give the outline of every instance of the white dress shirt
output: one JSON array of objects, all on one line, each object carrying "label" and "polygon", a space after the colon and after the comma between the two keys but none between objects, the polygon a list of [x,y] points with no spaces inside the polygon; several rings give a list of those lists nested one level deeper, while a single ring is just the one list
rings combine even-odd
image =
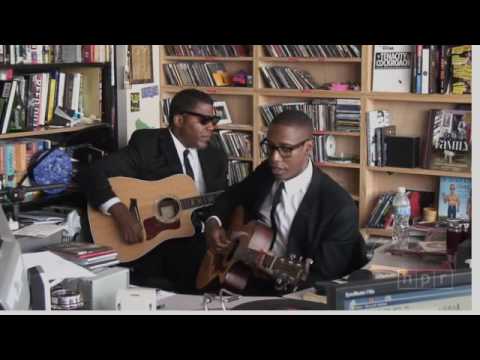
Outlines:
[{"label": "white dress shirt", "polygon": [[[288,239],[292,224],[298,209],[307,191],[312,179],[313,171],[313,167],[310,160],[304,171],[295,177],[284,182],[285,187],[281,195],[281,199],[276,209],[275,215],[275,219],[277,226],[277,232],[276,239],[272,251],[273,255],[282,257],[286,255],[287,245]],[[269,226],[271,226],[270,212],[271,212],[273,197],[281,181],[276,180],[270,192],[261,206],[259,213],[261,218],[259,220]]]},{"label": "white dress shirt", "polygon": [[[197,149],[188,148],[189,152],[188,157],[194,174],[196,187],[202,195],[206,192],[206,186],[199,158]],[[186,174],[185,166],[184,161],[184,152],[187,148],[179,141],[169,129],[169,132],[173,140],[175,148],[177,152],[182,168],[184,174]],[[117,197],[113,197],[105,202],[100,206],[100,210],[106,215],[110,215],[109,210],[113,205],[120,202],[120,199]]]}]

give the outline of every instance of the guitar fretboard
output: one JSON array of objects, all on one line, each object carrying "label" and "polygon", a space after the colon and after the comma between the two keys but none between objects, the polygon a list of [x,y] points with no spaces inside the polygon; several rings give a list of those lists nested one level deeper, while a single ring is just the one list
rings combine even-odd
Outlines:
[{"label": "guitar fretboard", "polygon": [[200,196],[195,197],[187,198],[180,200],[181,207],[185,210],[189,209],[202,207],[207,206],[213,204],[215,200],[223,191],[217,191],[219,192],[215,192]]}]

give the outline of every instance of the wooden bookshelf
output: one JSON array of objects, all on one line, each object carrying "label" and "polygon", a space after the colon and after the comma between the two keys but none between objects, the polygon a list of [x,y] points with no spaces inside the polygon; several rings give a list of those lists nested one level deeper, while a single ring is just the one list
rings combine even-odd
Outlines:
[{"label": "wooden bookshelf", "polygon": [[398,173],[416,175],[435,176],[439,177],[440,176],[445,176],[467,178],[471,178],[471,172],[458,172],[450,171],[434,170],[419,168],[410,168],[388,167],[368,167],[368,170],[372,171],[392,173]]},{"label": "wooden bookshelf", "polygon": [[253,57],[225,57],[205,56],[165,56],[163,60],[171,62],[182,61],[197,61],[208,62],[212,61],[219,62],[253,62]]},{"label": "wooden bookshelf", "polygon": [[[197,88],[210,94],[216,99],[227,101],[230,107],[234,107],[233,125],[219,125],[218,130],[251,131],[253,138],[252,166],[257,167],[263,160],[259,144],[260,135],[265,134],[267,130],[259,110],[260,106],[290,102],[307,102],[314,99],[360,99],[361,106],[360,132],[324,131],[315,132],[315,136],[334,135],[337,143],[337,153],[353,154],[359,155],[360,163],[322,163],[317,165],[343,187],[359,205],[359,224],[364,228],[380,193],[388,191],[395,191],[398,186],[404,185],[409,188],[425,191],[437,191],[439,176],[446,176],[472,178],[471,172],[454,172],[425,169],[415,169],[388,167],[369,167],[367,156],[367,126],[366,115],[368,111],[379,109],[391,111],[394,125],[397,125],[397,136],[425,136],[425,115],[429,110],[441,108],[452,109],[460,105],[472,105],[472,95],[454,95],[372,92],[373,70],[373,45],[361,45],[361,58],[269,57],[262,45],[253,45],[252,57],[180,57],[165,56],[162,48],[160,52],[161,79],[164,77],[162,64],[183,61],[220,61],[225,63],[227,71],[247,67],[253,76],[254,86],[250,88]],[[276,66],[289,66],[308,71],[318,84],[353,81],[360,85],[360,91],[346,91],[278,89],[267,87],[261,75],[260,67],[265,65]],[[161,97],[170,96],[184,88],[167,85],[162,79],[161,84]],[[380,229],[366,229],[370,235],[391,236],[391,232]]]},{"label": "wooden bookshelf", "polygon": [[99,122],[95,124],[91,124],[79,125],[73,127],[53,128],[43,127],[32,131],[24,132],[17,132],[0,135],[0,140],[8,139],[12,139],[25,137],[42,136],[56,134],[78,132],[93,129],[99,127],[104,127],[109,125]]},{"label": "wooden bookshelf", "polygon": [[266,62],[271,62],[292,63],[361,63],[361,58],[346,58],[324,57],[271,57],[263,56],[259,58],[259,61]]}]

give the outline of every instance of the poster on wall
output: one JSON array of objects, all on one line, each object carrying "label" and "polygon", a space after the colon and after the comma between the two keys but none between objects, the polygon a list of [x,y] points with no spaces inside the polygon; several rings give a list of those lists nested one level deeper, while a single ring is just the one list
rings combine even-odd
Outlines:
[{"label": "poster on wall", "polygon": [[129,45],[128,50],[129,59],[130,63],[130,84],[138,84],[153,83],[153,66],[152,45]]},{"label": "poster on wall", "polygon": [[132,92],[130,95],[130,111],[133,112],[139,112],[140,110],[140,93],[138,92]]}]

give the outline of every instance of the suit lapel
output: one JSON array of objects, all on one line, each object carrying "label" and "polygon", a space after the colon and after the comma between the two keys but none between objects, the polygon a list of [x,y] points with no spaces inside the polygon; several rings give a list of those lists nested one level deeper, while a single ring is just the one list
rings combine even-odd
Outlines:
[{"label": "suit lapel", "polygon": [[159,144],[161,151],[164,155],[167,160],[168,166],[175,174],[183,173],[183,171],[180,160],[170,133],[168,129],[164,129],[166,130],[160,132],[160,139]]},{"label": "suit lapel", "polygon": [[204,149],[201,149],[197,150],[201,168],[202,168],[203,177],[206,185],[207,192],[211,190],[213,186],[212,182],[215,180],[211,178],[212,173],[212,169],[211,165],[213,165],[212,161],[213,157],[209,157],[208,152],[208,148]]},{"label": "suit lapel", "polygon": [[312,229],[310,222],[314,221],[316,214],[312,213],[315,208],[315,204],[318,200],[318,194],[321,184],[321,175],[318,169],[314,165],[312,177],[312,180],[294,218],[289,234],[289,239],[287,245],[287,254],[305,255],[307,253],[308,245],[312,239],[312,235],[310,229]]}]

